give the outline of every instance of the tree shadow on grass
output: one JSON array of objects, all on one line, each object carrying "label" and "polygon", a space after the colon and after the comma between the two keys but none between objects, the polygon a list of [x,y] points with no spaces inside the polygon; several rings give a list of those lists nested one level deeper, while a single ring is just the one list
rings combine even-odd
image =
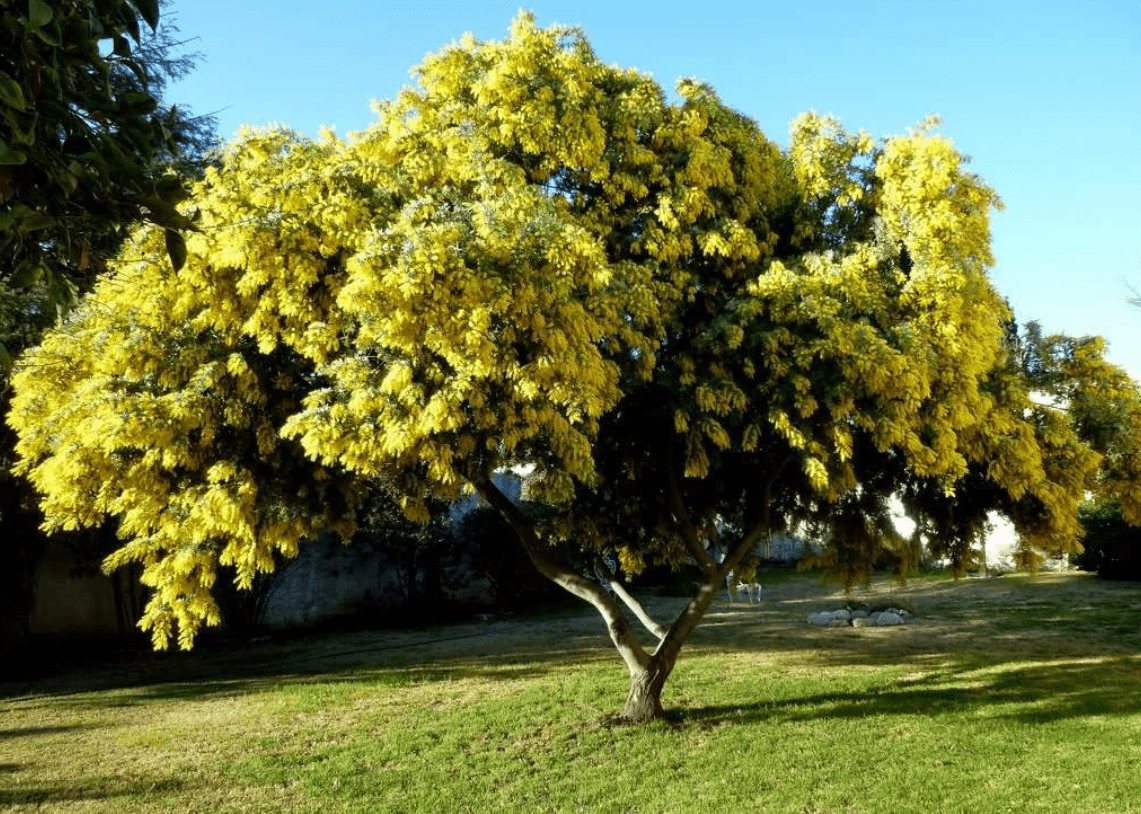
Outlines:
[{"label": "tree shadow on grass", "polygon": [[355,669],[340,671],[321,670],[308,673],[299,672],[273,671],[264,675],[252,675],[223,679],[163,682],[136,688],[132,691],[100,700],[100,706],[117,707],[135,706],[160,701],[181,700],[190,701],[207,699],[211,697],[230,697],[274,690],[287,686],[321,685],[332,689],[339,685],[350,684],[362,688],[401,688],[441,682],[471,679],[490,681],[516,681],[541,677],[551,670],[550,664],[538,661],[510,667],[469,663],[454,663],[393,669]]},{"label": "tree shadow on grass", "polygon": [[[982,613],[965,605],[941,608],[963,614],[963,619],[918,618],[914,624],[888,629],[819,629],[806,626],[803,612],[818,609],[822,601],[809,592],[803,597],[790,591],[789,596],[751,605],[716,605],[682,653],[680,664],[699,653],[764,659],[768,653],[828,668],[911,667],[920,680],[891,682],[868,691],[761,702],[739,708],[758,718],[772,718],[775,709],[785,716],[855,716],[875,713],[938,714],[945,709],[980,709],[990,704],[1010,705],[1009,715],[1038,721],[1072,715],[1137,713],[1140,698],[1126,688],[1138,686],[1141,669],[1131,637],[1112,634],[1109,623],[1121,623],[1121,597],[1083,611],[1080,631],[1066,623],[1034,617],[1034,630],[1010,629],[1010,614]],[[484,625],[474,623],[425,629],[328,635],[245,646],[231,650],[157,654],[67,675],[47,683],[0,686],[0,697],[15,703],[112,707],[137,706],[163,700],[189,700],[231,697],[296,685],[326,685],[335,699],[338,684],[391,689],[452,680],[521,681],[587,665],[609,663],[617,676],[623,671],[597,615],[588,610]],[[682,608],[684,600],[661,598],[648,604],[661,620]],[[727,714],[728,707],[703,707],[682,712],[688,719],[703,720]]]},{"label": "tree shadow on grass", "polygon": [[25,806],[48,807],[55,804],[100,800],[124,797],[145,797],[181,792],[187,787],[180,779],[169,778],[155,781],[106,779],[91,787],[34,787],[11,789],[0,789],[0,806]]},{"label": "tree shadow on grass", "polygon": [[728,705],[697,706],[677,711],[679,721],[710,727],[729,721],[736,723],[754,722],[785,723],[836,718],[911,715],[931,717],[980,713],[1028,724],[1039,724],[1073,718],[1095,716],[1135,716],[1141,714],[1141,695],[1136,689],[1141,683],[1141,660],[1132,656],[1092,660],[1017,663],[997,660],[985,666],[974,659],[933,669],[919,678],[886,680],[883,685],[863,690],[815,694]]},{"label": "tree shadow on grass", "polygon": [[[57,708],[66,706],[112,708],[134,707],[161,701],[190,701],[233,697],[294,686],[321,685],[334,690],[339,685],[395,689],[433,683],[468,679],[510,682],[542,677],[553,671],[609,659],[609,653],[595,645],[563,639],[556,648],[509,649],[505,652],[481,652],[478,645],[470,652],[443,657],[416,653],[413,646],[397,652],[379,648],[361,648],[305,655],[265,656],[216,664],[206,661],[156,676],[153,671],[117,673],[113,670],[78,677],[62,688],[32,694],[18,693],[9,698],[9,703],[41,703]],[[88,693],[100,693],[96,699]]]},{"label": "tree shadow on grass", "polygon": [[28,737],[35,737],[93,729],[94,725],[76,724],[78,725],[62,725],[40,726],[23,727],[8,729],[0,729],[0,741]]},{"label": "tree shadow on grass", "polygon": [[[688,649],[722,653],[809,652],[819,661],[830,665],[896,663],[920,657],[973,657],[1011,661],[1095,658],[1141,654],[1141,631],[1126,610],[1098,608],[1073,610],[1066,619],[1031,607],[999,612],[974,608],[956,609],[960,616],[949,619],[946,614],[916,616],[903,626],[883,628],[826,628],[807,625],[801,609],[752,607],[744,609],[717,609],[697,630]],[[815,603],[809,610],[822,609],[823,603]]]}]

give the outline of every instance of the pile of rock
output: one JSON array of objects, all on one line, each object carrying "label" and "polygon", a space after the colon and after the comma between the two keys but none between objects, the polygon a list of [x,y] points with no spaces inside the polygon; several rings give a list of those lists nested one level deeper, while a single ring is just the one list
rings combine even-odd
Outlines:
[{"label": "pile of rock", "polygon": [[808,623],[815,626],[830,627],[851,627],[896,626],[904,624],[913,616],[909,611],[898,608],[888,608],[883,610],[871,611],[862,608],[858,609],[845,609],[815,612],[808,615]]}]

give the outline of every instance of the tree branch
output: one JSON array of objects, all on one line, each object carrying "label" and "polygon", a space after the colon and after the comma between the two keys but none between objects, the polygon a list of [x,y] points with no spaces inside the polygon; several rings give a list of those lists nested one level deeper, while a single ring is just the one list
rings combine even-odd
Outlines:
[{"label": "tree branch", "polygon": [[734,548],[729,552],[719,568],[721,580],[727,578],[730,571],[736,570],[749,551],[765,536],[769,533],[768,511],[766,510],[764,519],[751,528],[748,533],[744,535]]},{"label": "tree branch", "polygon": [[703,617],[718,592],[718,588],[723,578],[717,575],[718,568],[714,568],[712,572],[706,574],[696,593],[670,627],[653,654],[654,658],[671,665],[684,643]]},{"label": "tree branch", "polygon": [[632,674],[643,671],[650,662],[650,657],[639,641],[630,623],[612,597],[597,583],[580,575],[557,561],[539,539],[533,524],[523,513],[492,481],[489,475],[482,474],[472,482],[480,495],[507,520],[512,527],[531,561],[542,574],[565,590],[595,607],[606,623],[613,643]]},{"label": "tree branch", "polygon": [[[797,456],[790,454],[779,465],[766,484],[763,495],[762,519],[748,531],[727,555],[720,565],[713,564],[704,574],[704,579],[695,595],[675,621],[653,654],[655,658],[671,664],[684,643],[703,617],[730,571],[736,569],[749,551],[770,531],[772,488],[782,471]],[[681,504],[680,489],[676,488],[676,480],[671,466],[671,497]]]},{"label": "tree branch", "polygon": [[704,577],[716,571],[716,566],[699,537],[691,521],[683,500],[674,465],[674,457],[671,445],[666,466],[669,488],[671,510],[675,520],[681,531],[683,540],[697,564]]},{"label": "tree branch", "polygon": [[641,603],[625,589],[623,585],[616,579],[612,579],[608,581],[610,588],[639,620],[647,630],[660,640],[668,634],[668,628],[655,621]]},{"label": "tree branch", "polygon": [[771,513],[772,487],[786,466],[796,458],[795,452],[785,457],[766,482],[761,501],[761,518],[729,553],[721,564],[720,569],[722,579],[726,578],[731,571],[736,569],[749,551],[765,536],[771,532]]}]

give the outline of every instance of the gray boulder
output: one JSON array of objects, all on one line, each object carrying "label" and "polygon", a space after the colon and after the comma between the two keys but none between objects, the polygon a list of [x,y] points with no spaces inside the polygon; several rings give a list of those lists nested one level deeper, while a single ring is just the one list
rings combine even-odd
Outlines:
[{"label": "gray boulder", "polygon": [[825,627],[847,627],[896,626],[905,624],[910,614],[905,611],[893,608],[869,613],[865,608],[851,610],[846,608],[832,611],[817,611],[808,615],[807,620],[810,625]]}]

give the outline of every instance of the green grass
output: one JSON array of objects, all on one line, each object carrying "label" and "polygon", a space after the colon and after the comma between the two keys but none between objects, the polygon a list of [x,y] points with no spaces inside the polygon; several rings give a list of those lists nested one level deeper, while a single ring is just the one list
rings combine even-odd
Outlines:
[{"label": "green grass", "polygon": [[[769,580],[768,599],[757,605],[718,603],[681,659],[664,697],[678,720],[639,728],[608,728],[601,723],[624,699],[626,677],[597,620],[583,613],[413,631],[351,634],[265,645],[246,652],[178,655],[6,689],[0,726],[0,810],[80,812],[798,812],[1141,812],[1141,585],[1105,583],[1075,575],[952,582],[922,578],[901,589],[880,585],[853,598],[911,602],[919,616],[913,625],[894,629],[818,629],[805,625],[806,613],[835,606],[844,597],[806,575]],[[659,599],[659,611],[678,607],[678,599]]]}]

